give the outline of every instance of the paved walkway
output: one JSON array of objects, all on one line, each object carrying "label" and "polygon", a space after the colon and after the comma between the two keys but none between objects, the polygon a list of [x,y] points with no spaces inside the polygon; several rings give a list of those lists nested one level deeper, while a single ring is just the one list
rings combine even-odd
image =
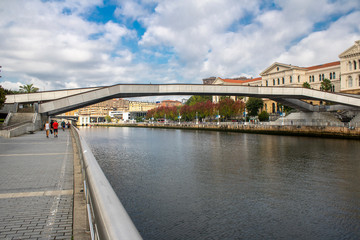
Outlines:
[{"label": "paved walkway", "polygon": [[73,153],[71,137],[69,130],[64,131],[60,130],[58,139],[51,135],[47,139],[43,130],[35,133],[9,139],[0,137],[0,239],[72,239],[73,189]]}]

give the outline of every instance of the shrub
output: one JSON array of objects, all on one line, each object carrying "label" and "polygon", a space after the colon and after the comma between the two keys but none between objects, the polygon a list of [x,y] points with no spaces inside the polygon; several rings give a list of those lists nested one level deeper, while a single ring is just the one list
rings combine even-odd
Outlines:
[{"label": "shrub", "polygon": [[267,111],[263,111],[258,115],[259,121],[268,121],[269,119],[269,113],[265,112]]}]

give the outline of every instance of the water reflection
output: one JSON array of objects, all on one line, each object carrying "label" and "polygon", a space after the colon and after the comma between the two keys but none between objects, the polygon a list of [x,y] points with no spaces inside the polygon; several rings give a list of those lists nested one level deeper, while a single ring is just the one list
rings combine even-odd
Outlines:
[{"label": "water reflection", "polygon": [[144,239],[360,239],[360,174],[359,142],[345,140],[258,135],[201,131],[129,128],[84,128],[80,131],[85,135],[105,173]]}]

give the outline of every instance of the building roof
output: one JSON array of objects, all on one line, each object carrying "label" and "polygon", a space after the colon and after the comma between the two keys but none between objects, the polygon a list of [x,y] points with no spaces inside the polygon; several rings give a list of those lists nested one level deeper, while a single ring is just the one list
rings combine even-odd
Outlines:
[{"label": "building roof", "polygon": [[252,82],[257,81],[262,79],[261,77],[250,79],[243,80],[229,79],[223,79],[219,77],[219,79],[223,81],[224,82],[231,83],[235,83],[240,84]]},{"label": "building roof", "polygon": [[332,62],[319,65],[309,67],[305,67],[304,69],[309,70],[314,70],[323,68],[335,66],[340,65],[340,61],[335,61],[337,62]]}]

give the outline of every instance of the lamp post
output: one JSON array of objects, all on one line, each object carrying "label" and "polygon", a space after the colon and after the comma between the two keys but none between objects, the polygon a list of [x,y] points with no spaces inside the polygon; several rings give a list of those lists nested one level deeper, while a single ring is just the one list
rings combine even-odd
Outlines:
[{"label": "lamp post", "polygon": [[196,112],[196,123],[198,126],[198,112]]}]

